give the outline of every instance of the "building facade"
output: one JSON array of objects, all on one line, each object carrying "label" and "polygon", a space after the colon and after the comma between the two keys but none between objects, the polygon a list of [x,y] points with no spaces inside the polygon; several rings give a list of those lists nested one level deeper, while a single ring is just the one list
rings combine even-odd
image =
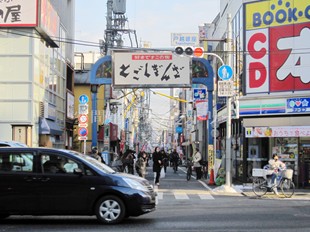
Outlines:
[{"label": "building facade", "polygon": [[[226,1],[221,1],[221,12],[219,16],[214,22],[215,28],[212,35],[223,38],[227,33],[221,28],[226,28],[225,18],[228,12],[232,14],[233,48],[233,67],[235,79],[235,89],[236,93],[233,99],[235,109],[232,122],[232,148],[233,178],[243,182],[251,182],[252,168],[261,168],[267,164],[273,153],[277,153],[284,162],[294,170],[294,183],[300,187],[310,187],[309,173],[310,157],[309,149],[310,145],[310,107],[309,103],[310,87],[306,57],[310,49],[306,39],[309,32],[310,19],[309,15],[310,1],[296,1],[292,0],[284,1],[273,0],[269,1]],[[224,103],[222,108],[218,112],[219,132],[217,151],[225,158],[226,145],[226,120],[227,110]],[[215,47],[222,47],[218,43]]]},{"label": "building facade", "polygon": [[38,0],[27,1],[18,0],[14,1],[7,1],[0,3],[0,8],[8,16],[0,19],[0,41],[2,45],[0,49],[0,59],[1,63],[0,76],[0,87],[2,94],[0,98],[0,105],[4,113],[0,115],[1,139],[6,140],[15,140],[23,142],[30,146],[71,147],[72,145],[74,114],[73,73],[73,44],[69,42],[74,36],[74,12],[75,8],[73,0],[60,1],[56,0]]}]

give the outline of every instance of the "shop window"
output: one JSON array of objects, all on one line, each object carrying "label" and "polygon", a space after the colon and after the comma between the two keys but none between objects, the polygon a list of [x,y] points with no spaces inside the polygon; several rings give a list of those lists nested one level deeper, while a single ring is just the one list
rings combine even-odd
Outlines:
[{"label": "shop window", "polygon": [[272,148],[272,154],[277,153],[279,157],[283,162],[286,161],[294,161],[297,159],[298,153],[298,139],[296,138],[275,138],[274,146]]}]

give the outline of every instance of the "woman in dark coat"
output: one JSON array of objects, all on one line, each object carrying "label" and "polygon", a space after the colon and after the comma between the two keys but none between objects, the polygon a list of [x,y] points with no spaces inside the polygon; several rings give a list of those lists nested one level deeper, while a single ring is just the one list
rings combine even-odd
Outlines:
[{"label": "woman in dark coat", "polygon": [[162,166],[162,155],[161,155],[159,147],[156,147],[154,153],[152,154],[153,164],[153,172],[156,173],[155,181],[155,185],[158,185],[159,187],[159,182],[160,174]]}]

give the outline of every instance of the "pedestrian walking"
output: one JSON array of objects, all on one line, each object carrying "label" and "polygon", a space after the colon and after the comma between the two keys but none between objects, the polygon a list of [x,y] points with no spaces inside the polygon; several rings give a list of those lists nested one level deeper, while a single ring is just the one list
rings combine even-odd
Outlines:
[{"label": "pedestrian walking", "polygon": [[164,149],[163,147],[160,152],[161,153],[164,171],[166,174],[167,167],[169,164],[169,158],[167,154]]},{"label": "pedestrian walking", "polygon": [[180,158],[178,153],[177,152],[175,148],[171,154],[172,168],[173,166],[174,172],[178,171],[178,165]]},{"label": "pedestrian walking", "polygon": [[134,151],[130,149],[127,149],[122,158],[123,168],[124,172],[126,172],[130,174],[134,174],[134,159],[135,159],[134,155]]},{"label": "pedestrian walking", "polygon": [[160,175],[163,163],[162,159],[162,155],[161,155],[159,147],[156,147],[153,154],[152,153],[153,165],[153,171],[155,174],[155,185],[158,185],[159,187],[159,183]]},{"label": "pedestrian walking", "polygon": [[102,159],[100,155],[99,154],[98,149],[95,145],[94,147],[92,147],[90,155],[91,157],[101,162],[102,162]]},{"label": "pedestrian walking", "polygon": [[196,151],[194,155],[193,156],[193,163],[196,173],[196,178],[197,180],[201,179],[202,175],[201,165],[202,157],[201,152],[200,154],[199,149],[200,148],[196,147]]},{"label": "pedestrian walking", "polygon": [[146,172],[147,156],[147,154],[143,151],[139,153],[138,158],[135,165],[136,166],[136,170],[139,176],[143,178],[145,178]]}]

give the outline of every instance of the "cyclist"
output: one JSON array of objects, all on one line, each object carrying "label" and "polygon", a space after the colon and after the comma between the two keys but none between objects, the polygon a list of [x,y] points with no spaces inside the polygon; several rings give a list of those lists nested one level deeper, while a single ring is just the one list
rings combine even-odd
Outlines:
[{"label": "cyclist", "polygon": [[271,182],[273,191],[278,195],[276,184],[276,180],[279,174],[279,170],[282,170],[286,168],[286,164],[279,160],[279,158],[277,154],[273,154],[272,160],[271,158],[268,163],[269,163],[269,169],[273,170],[273,172],[271,176]]}]

